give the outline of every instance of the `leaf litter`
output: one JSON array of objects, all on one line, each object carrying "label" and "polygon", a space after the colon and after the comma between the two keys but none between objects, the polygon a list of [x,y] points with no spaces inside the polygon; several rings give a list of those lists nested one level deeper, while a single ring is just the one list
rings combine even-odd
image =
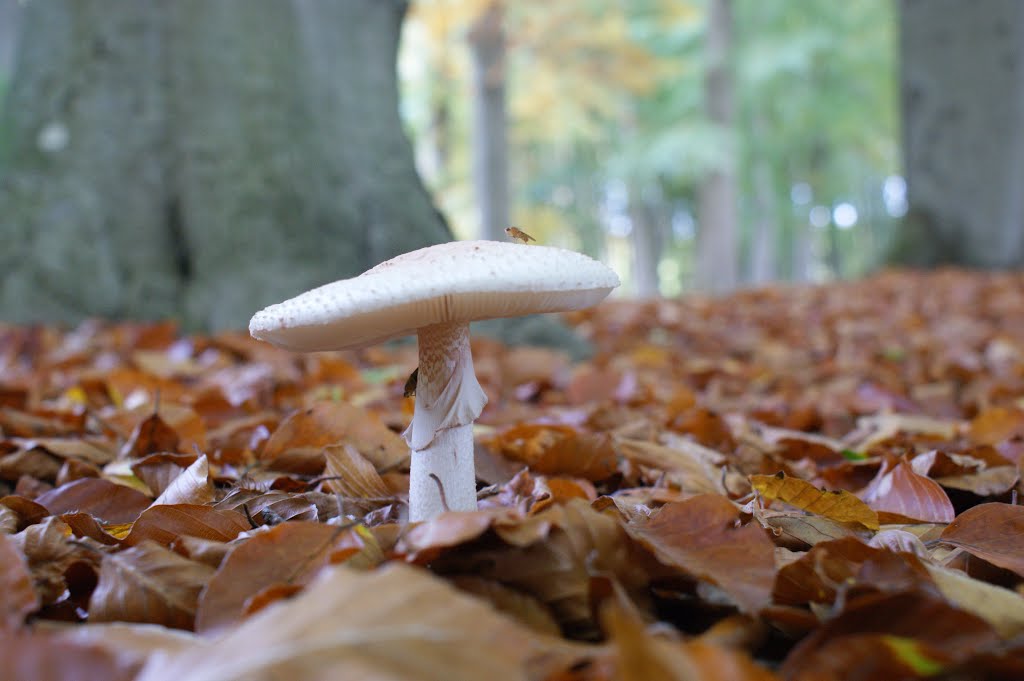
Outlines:
[{"label": "leaf litter", "polygon": [[0,652],[13,678],[62,679],[400,678],[405,679],[725,679],[1014,678],[1024,673],[1024,513],[1017,504],[1024,435],[1024,275],[939,271],[887,271],[862,281],[819,287],[764,288],[724,297],[611,303],[565,316],[596,348],[592,359],[572,366],[562,352],[473,340],[474,359],[490,401],[476,426],[480,508],[410,525],[407,520],[408,452],[399,434],[412,413],[405,383],[417,360],[404,345],[299,357],[233,332],[185,338],[170,323],[84,324],[73,330],[0,325]]}]

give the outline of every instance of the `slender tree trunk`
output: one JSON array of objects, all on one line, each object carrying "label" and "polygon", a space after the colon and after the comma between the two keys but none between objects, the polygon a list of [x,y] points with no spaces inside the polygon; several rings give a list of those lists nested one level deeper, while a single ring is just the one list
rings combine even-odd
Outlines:
[{"label": "slender tree trunk", "polygon": [[957,0],[901,0],[901,87],[904,162],[910,211],[889,254],[893,261],[921,265],[951,263],[990,268],[1019,267],[1024,264],[1024,137],[1019,133],[1024,125],[1024,3],[1014,0],[990,0],[964,3]]},{"label": "slender tree trunk", "polygon": [[504,229],[510,225],[506,87],[504,13],[502,1],[492,1],[476,21],[469,34],[473,68],[472,83],[474,122],[473,146],[474,182],[480,213],[480,236],[486,239],[504,239]]},{"label": "slender tree trunk", "polygon": [[[734,289],[738,282],[737,243],[738,237],[737,194],[734,159],[730,158],[718,169],[712,171],[700,186],[698,200],[698,260],[697,264],[698,284],[702,289],[712,292],[724,292]],[[733,126],[735,105],[731,69],[733,22],[730,0],[710,0],[706,50],[705,103],[708,118],[715,124],[731,130]]]},{"label": "slender tree trunk", "polygon": [[660,236],[656,218],[649,204],[643,200],[641,189],[637,186],[630,187],[629,204],[630,218],[633,226],[631,242],[633,253],[633,282],[635,295],[640,298],[658,297],[660,291],[660,282],[658,272],[660,249]]},{"label": "slender tree trunk", "polygon": [[6,81],[12,69],[15,39],[17,34],[20,15],[20,0],[0,0],[0,83]]},{"label": "slender tree trunk", "polygon": [[751,248],[751,283],[762,284],[770,282],[777,278],[776,259],[776,242],[778,229],[777,218],[778,214],[777,199],[772,185],[771,170],[766,163],[762,162],[754,169],[755,198],[757,207],[757,215],[754,221],[754,230]]},{"label": "slender tree trunk", "polygon": [[193,326],[242,326],[258,308],[321,283],[357,273],[395,254],[451,238],[415,173],[412,151],[399,120],[395,60],[405,3],[394,0],[174,0],[139,0],[112,7],[102,0],[46,0],[24,4],[15,79],[6,102],[4,123],[12,133],[0,162],[0,269],[0,317],[10,320],[75,319],[90,315],[144,317],[178,316]]}]

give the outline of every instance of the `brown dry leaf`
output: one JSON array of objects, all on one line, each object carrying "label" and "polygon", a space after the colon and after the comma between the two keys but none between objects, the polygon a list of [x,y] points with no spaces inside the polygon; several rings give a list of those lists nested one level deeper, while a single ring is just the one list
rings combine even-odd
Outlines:
[{"label": "brown dry leaf", "polygon": [[116,454],[116,449],[112,444],[104,440],[75,437],[77,438],[36,438],[20,443],[27,449],[37,447],[61,458],[75,458],[99,466],[103,465],[113,460]]},{"label": "brown dry leaf", "polygon": [[930,575],[945,598],[954,605],[985,620],[1004,638],[1010,639],[1024,633],[1024,597],[1020,593],[975,579],[959,571],[926,564]]},{"label": "brown dry leaf", "polygon": [[645,589],[649,580],[641,552],[632,545],[616,514],[601,514],[583,500],[573,499],[563,505],[553,506],[523,521],[494,524],[494,532],[509,546],[497,548],[470,545],[442,556],[436,563],[441,570],[493,579],[505,585],[532,595],[550,608],[565,631],[575,636],[587,636],[596,632],[590,580],[596,576],[612,576],[631,592]]},{"label": "brown dry leaf", "polygon": [[34,581],[35,587],[43,605],[49,605],[66,598],[70,591],[69,576],[78,563],[91,567],[99,561],[96,552],[68,541],[72,535],[70,527],[56,517],[48,517],[42,523],[30,526],[11,538],[25,557]]},{"label": "brown dry leaf", "polygon": [[889,515],[879,518],[885,522],[900,522],[906,519],[923,522],[947,523],[953,520],[955,513],[953,506],[946,493],[938,483],[924,476],[918,475],[906,461],[901,460],[891,469],[882,468],[867,489],[861,493],[862,498],[873,510]]},{"label": "brown dry leaf", "polygon": [[773,591],[774,603],[785,605],[802,605],[810,602],[830,604],[836,599],[838,589],[849,590],[854,588],[895,592],[918,588],[929,588],[931,584],[924,566],[915,556],[872,547],[855,538],[845,538],[817,544],[796,560],[779,569]]},{"label": "brown dry leaf", "polygon": [[97,680],[110,681],[133,681],[142,663],[121,662],[116,652],[99,643],[80,643],[66,639],[59,634],[48,632],[0,632],[0,660],[4,660],[0,676],[5,681],[89,681]]},{"label": "brown dry leaf", "polygon": [[369,574],[341,567],[330,569],[296,598],[268,607],[220,639],[150,663],[136,681],[233,681],[269,681],[282,678],[327,679],[343,674],[344,678],[449,681],[520,681],[524,678],[548,678],[554,672],[566,669],[587,654],[586,648],[536,634],[496,613],[490,606],[462,593],[422,570],[393,563]]},{"label": "brown dry leaf", "polygon": [[143,511],[151,505],[151,499],[137,490],[102,479],[88,478],[74,481],[38,496],[36,502],[43,506],[54,516],[72,512],[86,512],[105,522],[112,523],[123,523],[135,521]]},{"label": "brown dry leaf", "polygon": [[753,509],[754,516],[762,525],[772,528],[776,535],[781,534],[813,546],[821,542],[850,537],[866,536],[870,533],[866,530],[859,531],[852,527],[821,516],[808,515],[802,512],[788,511],[776,511],[755,507]]},{"label": "brown dry leaf", "polygon": [[857,424],[857,429],[846,436],[845,441],[849,449],[858,452],[866,452],[873,447],[902,433],[907,433],[942,440],[949,440],[955,437],[959,425],[955,422],[918,415],[888,412],[859,418]]},{"label": "brown dry leaf", "polygon": [[504,431],[488,443],[503,456],[527,464],[533,472],[554,475],[565,475],[584,478],[593,481],[605,480],[615,473],[617,466],[617,458],[608,435],[587,433],[565,425],[521,424]]},{"label": "brown dry leaf", "polygon": [[146,487],[154,496],[158,496],[180,475],[182,471],[195,462],[198,457],[193,453],[184,453],[162,452],[150,455],[142,459],[131,462],[130,470]]},{"label": "brown dry leaf", "polygon": [[469,575],[455,577],[450,582],[462,591],[471,594],[491,604],[497,610],[538,633],[556,637],[561,636],[561,631],[556,620],[549,610],[535,598],[525,593],[508,588],[495,581]]},{"label": "brown dry leaf", "polygon": [[930,477],[943,487],[969,491],[980,496],[995,496],[1005,493],[1015,485],[1019,478],[1019,472],[1016,466],[1011,464],[988,445],[972,448],[969,454],[956,454],[934,450],[917,455],[911,461],[911,465],[916,473]]},{"label": "brown dry leaf", "polygon": [[211,503],[214,499],[214,491],[213,482],[209,475],[209,464],[205,453],[197,459],[186,469],[181,472],[160,495],[153,503],[154,506],[161,505],[170,505],[193,504],[199,505]]},{"label": "brown dry leaf", "polygon": [[77,436],[83,429],[85,417],[83,412],[65,412],[41,410],[36,410],[30,413],[6,407],[0,406],[0,430],[9,436],[28,438],[60,437]]},{"label": "brown dry leaf", "polygon": [[178,452],[181,439],[179,434],[161,418],[158,413],[153,413],[136,425],[121,452],[122,456],[128,458],[139,458],[156,452]]},{"label": "brown dry leaf", "polygon": [[739,526],[739,510],[724,497],[715,495],[702,495],[686,501],[666,505],[646,523],[634,522],[627,525],[628,532],[651,551],[662,563],[678,568],[692,577],[715,584],[725,591],[744,612],[755,613],[770,603],[775,573],[774,546],[762,528],[752,525]]},{"label": "brown dry leaf", "polygon": [[935,478],[937,483],[946,488],[964,490],[983,497],[1000,495],[1012,489],[1021,478],[1017,466],[1008,465],[987,468],[976,473],[951,476],[946,476]]},{"label": "brown dry leaf", "polygon": [[324,447],[323,451],[326,462],[324,476],[330,478],[329,483],[331,490],[343,496],[357,499],[378,500],[382,503],[388,503],[394,495],[380,476],[375,467],[349,443]]},{"label": "brown dry leaf", "polygon": [[203,595],[196,618],[196,630],[203,633],[225,628],[241,619],[247,600],[258,592],[276,584],[306,584],[318,570],[331,561],[331,554],[338,549],[344,534],[353,530],[325,524],[302,522],[287,522],[256,534],[234,548],[220,566]]},{"label": "brown dry leaf", "polygon": [[436,558],[442,549],[463,544],[478,538],[491,528],[498,519],[505,517],[510,518],[511,514],[505,509],[491,509],[466,512],[445,512],[429,520],[410,527],[400,541],[397,550],[411,560],[418,562],[428,562]]},{"label": "brown dry leaf", "polygon": [[222,510],[233,510],[243,513],[247,510],[254,519],[262,513],[264,523],[268,522],[268,516],[272,516],[275,520],[289,521],[287,520],[316,522],[319,518],[317,507],[310,499],[300,494],[273,491],[265,493],[257,490],[238,488],[230,492],[226,497],[215,504],[214,508]]},{"label": "brown dry leaf", "polygon": [[789,476],[781,471],[775,475],[753,475],[749,476],[753,488],[768,500],[779,500],[793,507],[843,523],[856,523],[872,530],[879,530],[878,514],[854,495],[844,490],[831,491],[820,489],[803,480]]},{"label": "brown dry leaf", "polygon": [[[863,634],[895,636],[923,644],[939,666],[968,658],[975,652],[998,644],[999,638],[984,620],[950,605],[936,595],[919,591],[896,593],[881,593],[866,595],[849,604],[843,613],[828,621],[800,642],[790,653],[779,672],[786,679],[847,679],[846,673],[828,674],[845,663],[847,671],[855,661],[844,655],[838,664],[830,661],[832,654],[842,654],[853,637]],[[882,675],[868,678],[901,678],[889,675],[885,669],[876,671]],[[852,667],[859,671],[865,660]],[[871,674],[872,669],[868,666],[866,673]]]},{"label": "brown dry leaf", "polygon": [[1001,503],[988,503],[976,506],[962,513],[946,527],[939,538],[944,542],[962,548],[972,554],[995,565],[1015,572],[1019,575],[1024,575],[1024,507]]},{"label": "brown dry leaf", "polygon": [[999,406],[984,409],[971,421],[969,430],[971,439],[978,444],[996,445],[1013,437],[1024,435],[1024,410]]},{"label": "brown dry leaf", "polygon": [[[96,646],[110,652],[123,667],[140,668],[151,656],[182,651],[195,646],[198,638],[195,634],[181,630],[154,626],[146,624],[111,622],[78,625],[74,627],[54,627],[54,645],[63,645]],[[107,676],[85,676],[89,679],[102,679],[106,681]],[[36,623],[38,629],[42,629],[46,623],[41,620]]]},{"label": "brown dry leaf", "polygon": [[746,655],[741,652],[698,641],[684,643],[653,634],[647,631],[639,615],[621,594],[619,598],[609,599],[602,610],[601,620],[611,641],[616,671],[616,679],[620,681],[750,681],[772,681],[778,678],[766,669],[758,666]]},{"label": "brown dry leaf", "polygon": [[[694,443],[694,447],[686,450],[657,443],[639,440],[621,438],[616,440],[616,450],[624,458],[635,463],[666,472],[666,481],[686,494],[694,495],[708,493],[724,494],[725,490],[722,484],[721,466],[726,458],[719,453]],[[710,456],[701,456],[705,451]]]},{"label": "brown dry leaf", "polygon": [[0,534],[14,534],[18,529],[20,518],[18,514],[7,506],[0,504]]},{"label": "brown dry leaf", "polygon": [[176,628],[191,629],[196,611],[196,606],[200,591],[204,588],[215,571],[209,566],[189,560],[153,542],[147,541],[124,551],[103,556],[99,580],[89,602],[90,622],[116,621],[153,623]]},{"label": "brown dry leaf", "polygon": [[58,517],[68,525],[76,537],[87,537],[105,545],[117,545],[121,540],[107,529],[111,527],[115,533],[120,526],[118,525],[104,527],[90,514],[78,512],[79,513],[66,513]]},{"label": "brown dry leaf", "polygon": [[396,466],[408,458],[408,447],[400,437],[389,429],[372,413],[343,402],[322,401],[309,408],[292,414],[282,422],[264,445],[259,459],[274,470],[312,475],[318,475],[323,469],[324,461],[322,450],[326,446],[346,442],[352,445],[380,471]]},{"label": "brown dry leaf", "polygon": [[146,541],[151,541],[164,546],[168,546],[181,536],[186,535],[214,541],[226,542],[234,539],[241,533],[252,528],[241,512],[227,510],[220,510],[207,506],[183,504],[153,506],[142,513],[124,539],[124,545],[134,546]]},{"label": "brown dry leaf", "polygon": [[36,610],[40,604],[38,595],[34,589],[33,580],[26,561],[12,539],[0,533],[0,594],[4,594],[0,600],[0,630],[19,628],[27,615]]}]

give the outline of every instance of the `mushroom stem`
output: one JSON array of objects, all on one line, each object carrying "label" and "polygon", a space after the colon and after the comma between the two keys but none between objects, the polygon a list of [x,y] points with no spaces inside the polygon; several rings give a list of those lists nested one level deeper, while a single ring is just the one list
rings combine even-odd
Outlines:
[{"label": "mushroom stem", "polygon": [[444,323],[421,328],[418,332],[419,352],[419,371],[413,420],[404,435],[411,449],[410,506],[410,521],[427,520],[446,510],[457,511],[475,510],[477,506],[472,424],[488,401],[475,376],[469,342],[469,325],[465,323]]}]

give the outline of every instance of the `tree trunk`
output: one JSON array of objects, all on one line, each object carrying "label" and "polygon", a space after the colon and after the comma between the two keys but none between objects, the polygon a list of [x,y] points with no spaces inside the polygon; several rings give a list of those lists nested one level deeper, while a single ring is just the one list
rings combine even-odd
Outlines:
[{"label": "tree trunk", "polygon": [[[778,222],[779,208],[772,175],[772,168],[767,159],[762,158],[756,161],[753,173],[754,195],[756,210],[750,260],[750,279],[752,284],[761,285],[777,279],[776,244],[778,233]],[[763,123],[754,125],[757,134],[767,134]]]},{"label": "tree trunk", "polygon": [[919,265],[951,263],[988,268],[1020,267],[1024,264],[1024,138],[1018,133],[1024,123],[1024,4],[1016,0],[990,0],[964,3],[957,0],[901,0],[901,86],[904,162],[910,210],[889,254],[892,261]]},{"label": "tree trunk", "polygon": [[[737,249],[737,194],[734,159],[729,158],[719,169],[712,171],[700,185],[698,200],[698,242],[697,283],[700,288],[713,293],[727,292],[735,288],[738,282]],[[735,107],[731,67],[733,20],[730,0],[710,0],[706,51],[707,67],[705,78],[705,106],[709,120],[716,125],[732,129]]]},{"label": "tree trunk", "polygon": [[639,298],[648,298],[657,297],[660,292],[660,283],[658,271],[660,248],[660,236],[656,218],[650,205],[644,201],[640,187],[635,185],[630,188],[629,201],[629,212],[633,228],[631,242],[633,253],[633,275],[634,295]]},{"label": "tree trunk", "polygon": [[100,0],[48,0],[24,5],[16,72],[3,114],[12,138],[0,158],[0,265],[5,273],[0,290],[0,316],[9,320],[77,319],[89,315],[143,318],[179,316],[191,327],[243,326],[256,309],[321,283],[355,274],[398,253],[451,238],[415,173],[412,150],[399,121],[395,60],[405,3],[392,0],[217,0],[136,1],[112,8]]},{"label": "tree trunk", "polygon": [[472,58],[472,93],[474,117],[473,152],[473,170],[475,190],[480,211],[480,236],[485,239],[504,239],[504,229],[510,225],[509,198],[507,126],[504,14],[502,3],[495,0],[489,4],[472,27],[469,36]]},{"label": "tree trunk", "polygon": [[20,15],[20,0],[0,0],[0,87],[6,82],[12,69],[15,38],[17,33]]}]

